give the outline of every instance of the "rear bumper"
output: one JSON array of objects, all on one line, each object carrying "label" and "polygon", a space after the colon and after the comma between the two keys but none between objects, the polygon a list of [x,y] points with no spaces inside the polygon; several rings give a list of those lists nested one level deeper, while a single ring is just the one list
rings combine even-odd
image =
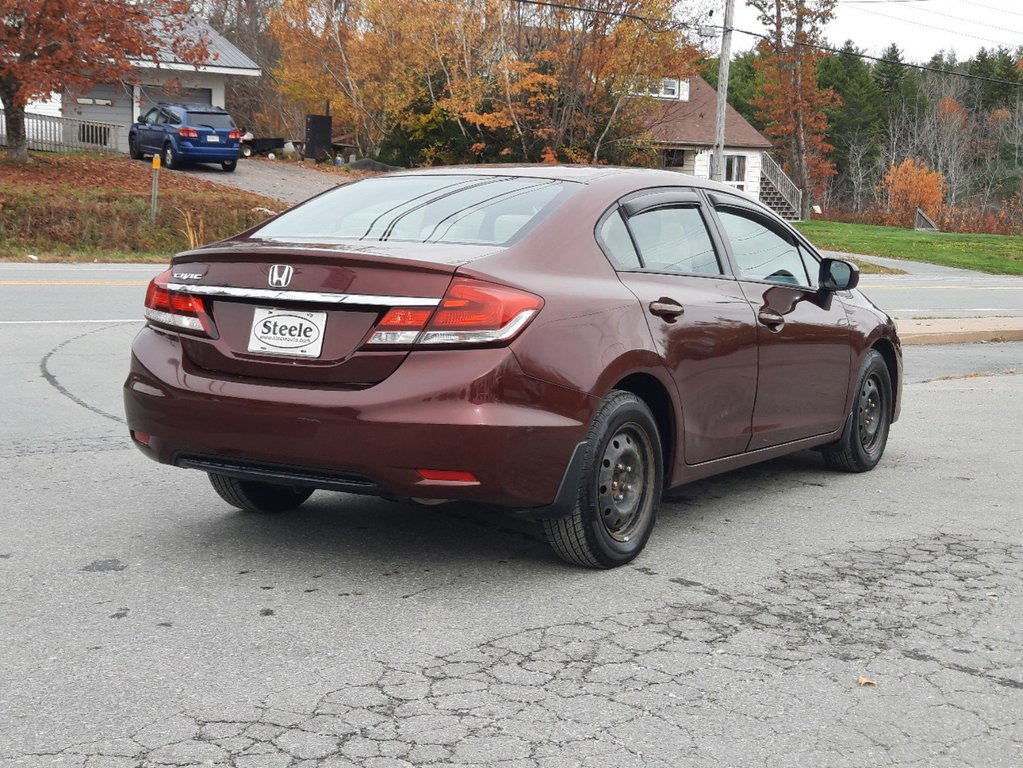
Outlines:
[{"label": "rear bumper", "polygon": [[220,144],[211,145],[195,144],[191,142],[178,141],[178,153],[181,159],[198,162],[222,162],[239,158],[239,147],[237,143],[232,146],[228,146]]},{"label": "rear bumper", "polygon": [[[225,377],[196,368],[184,356],[177,336],[145,327],[134,341],[131,369],[123,389],[129,430],[151,436],[148,445],[135,444],[158,462],[208,469],[220,463],[226,473],[278,481],[403,498],[458,499],[518,508],[550,507],[559,498],[575,497],[574,480],[565,478],[599,403],[596,397],[527,377],[507,348],[415,352],[385,381],[364,389],[310,388]],[[417,469],[459,470],[473,473],[479,482],[473,485],[423,480]],[[545,511],[557,515],[561,508]]]}]

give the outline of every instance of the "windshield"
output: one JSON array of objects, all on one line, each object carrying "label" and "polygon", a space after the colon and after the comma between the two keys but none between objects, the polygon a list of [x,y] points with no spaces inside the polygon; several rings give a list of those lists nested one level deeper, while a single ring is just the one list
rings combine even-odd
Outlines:
[{"label": "windshield", "polygon": [[530,178],[456,175],[375,177],[340,187],[278,217],[253,234],[254,238],[292,242],[376,241],[398,241],[504,245],[540,213],[568,194],[574,185],[555,180]]},{"label": "windshield", "polygon": [[214,129],[234,129],[235,125],[230,115],[224,113],[188,112],[187,115],[188,124],[192,126],[203,127],[208,127]]}]

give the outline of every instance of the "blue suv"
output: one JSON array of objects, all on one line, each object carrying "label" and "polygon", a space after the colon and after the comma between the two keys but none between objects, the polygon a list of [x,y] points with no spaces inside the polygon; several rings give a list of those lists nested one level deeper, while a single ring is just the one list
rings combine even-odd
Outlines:
[{"label": "blue suv", "polygon": [[240,133],[229,113],[223,108],[202,104],[159,103],[139,118],[129,129],[129,154],[134,159],[140,159],[147,155],[160,155],[162,165],[167,168],[177,168],[186,162],[218,162],[228,173],[236,169],[240,148]]}]

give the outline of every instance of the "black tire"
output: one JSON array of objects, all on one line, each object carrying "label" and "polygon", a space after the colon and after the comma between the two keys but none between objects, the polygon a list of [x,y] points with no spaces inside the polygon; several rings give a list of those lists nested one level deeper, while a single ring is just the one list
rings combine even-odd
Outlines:
[{"label": "black tire", "polygon": [[171,143],[168,142],[164,145],[161,158],[161,164],[168,169],[176,169],[180,166],[180,162],[176,153]]},{"label": "black tire", "polygon": [[237,159],[232,160],[226,161],[221,162],[222,169],[226,172],[234,172],[237,166]]},{"label": "black tire", "polygon": [[137,141],[136,137],[130,135],[128,140],[129,150],[129,155],[132,160],[141,160],[144,156],[137,146]]},{"label": "black tire", "polygon": [[848,415],[842,437],[836,443],[823,447],[822,452],[826,462],[831,468],[848,472],[863,472],[871,470],[878,464],[885,450],[893,413],[893,402],[891,377],[883,356],[873,348],[868,353],[862,365],[850,414]]},{"label": "black tire", "polygon": [[312,493],[314,489],[287,486],[239,479],[210,472],[208,476],[214,489],[221,498],[229,504],[244,511],[264,513],[273,513],[286,511],[296,508],[306,501]]},{"label": "black tire", "polygon": [[544,529],[549,544],[560,557],[570,563],[592,568],[612,568],[628,563],[642,551],[653,529],[663,486],[662,452],[656,423],[648,406],[632,393],[615,390],[608,395],[590,426],[576,503],[570,515],[562,519],[544,521]]}]

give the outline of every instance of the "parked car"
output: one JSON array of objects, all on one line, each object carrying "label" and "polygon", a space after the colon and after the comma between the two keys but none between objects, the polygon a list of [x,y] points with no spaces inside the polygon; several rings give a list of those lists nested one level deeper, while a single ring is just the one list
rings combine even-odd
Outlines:
[{"label": "parked car", "polygon": [[202,104],[159,103],[139,118],[129,129],[129,153],[132,159],[141,159],[147,155],[160,155],[163,167],[174,169],[188,162],[219,163],[224,170],[230,172],[235,170],[239,156],[241,132],[236,126],[230,114],[223,108]]},{"label": "parked car", "polygon": [[245,511],[272,512],[296,508],[317,488],[422,501],[458,500],[498,505],[542,520],[551,547],[567,561],[590,567],[613,567],[633,560],[649,539],[662,492],[693,480],[812,447],[837,469],[863,473],[878,464],[901,404],[901,345],[893,322],[857,289],[858,269],[851,263],[821,256],[799,233],[760,204],[725,186],[670,172],[598,167],[472,167],[393,173],[337,187],[229,240],[179,254],[149,286],[145,302],[146,327],[136,337],[124,394],[130,436],[144,453],[159,462],[204,471],[224,501]]}]

